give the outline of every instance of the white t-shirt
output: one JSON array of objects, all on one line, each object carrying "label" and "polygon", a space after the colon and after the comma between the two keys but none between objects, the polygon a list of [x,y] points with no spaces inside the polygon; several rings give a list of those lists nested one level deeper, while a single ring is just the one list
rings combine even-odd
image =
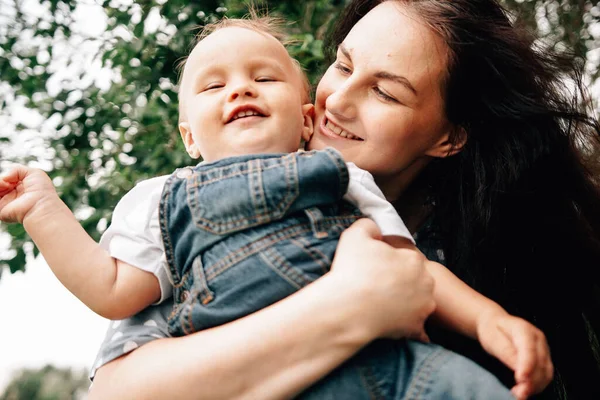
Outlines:
[{"label": "white t-shirt", "polygon": [[[140,182],[120,200],[113,212],[112,223],[103,235],[99,244],[108,251],[111,256],[136,267],[155,275],[159,281],[161,292],[159,303],[172,295],[172,285],[169,279],[168,268],[160,231],[158,211],[163,188],[169,176],[165,175]],[[409,239],[414,243],[412,236],[392,205],[386,199],[369,172],[361,169],[352,163],[347,163],[350,178],[347,192],[344,199],[355,205],[364,214],[376,223],[384,236],[399,236]]]}]

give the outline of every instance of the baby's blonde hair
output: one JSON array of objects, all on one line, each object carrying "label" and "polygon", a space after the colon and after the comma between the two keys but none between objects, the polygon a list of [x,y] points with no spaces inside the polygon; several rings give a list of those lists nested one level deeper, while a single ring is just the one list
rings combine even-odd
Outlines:
[{"label": "baby's blonde hair", "polygon": [[[195,39],[192,49],[201,41],[211,34],[221,29],[232,27],[236,27],[248,29],[258,33],[271,36],[281,43],[285,47],[294,42],[293,40],[289,40],[284,28],[286,22],[283,18],[278,18],[267,15],[259,15],[256,10],[250,9],[249,14],[242,18],[231,18],[224,17],[219,21],[205,25]],[[295,59],[290,57],[295,68],[301,80],[303,86],[302,100],[305,104],[310,102],[310,83],[307,76],[299,62]],[[187,56],[178,64],[177,68],[179,73],[178,88],[180,88],[186,63],[188,57]],[[179,123],[186,120],[184,113],[182,97],[178,95],[179,105]],[[182,90],[178,89],[180,94]]]}]

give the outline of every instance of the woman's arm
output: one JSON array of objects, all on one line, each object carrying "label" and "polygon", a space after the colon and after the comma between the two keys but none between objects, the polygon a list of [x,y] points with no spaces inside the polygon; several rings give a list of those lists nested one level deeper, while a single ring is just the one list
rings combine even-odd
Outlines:
[{"label": "woman's arm", "polygon": [[160,339],[147,344],[127,355],[111,362],[98,370],[90,394],[90,399],[198,399],[279,399],[292,397],[311,385],[356,353],[359,349],[377,337],[422,337],[425,320],[435,307],[432,297],[433,281],[424,268],[424,258],[416,251],[393,248],[380,241],[378,230],[372,221],[361,220],[345,231],[341,238],[331,272],[295,294],[261,311],[225,325],[180,338]]},{"label": "woman's arm", "polygon": [[511,390],[518,399],[524,399],[543,390],[551,382],[553,375],[553,367],[548,344],[543,332],[527,321],[509,314],[497,303],[475,291],[442,265],[434,262],[427,262],[427,268],[436,281],[434,297],[439,305],[433,317],[441,323],[462,334],[478,340],[486,351],[497,358],[514,371],[516,385]]}]

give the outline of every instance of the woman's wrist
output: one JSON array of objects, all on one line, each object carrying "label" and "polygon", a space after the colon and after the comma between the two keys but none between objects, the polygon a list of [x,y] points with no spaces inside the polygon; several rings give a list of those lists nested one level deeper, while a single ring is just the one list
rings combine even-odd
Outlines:
[{"label": "woman's wrist", "polygon": [[369,301],[368,291],[363,287],[354,285],[353,280],[349,280],[344,277],[342,273],[330,272],[312,285],[319,286],[319,292],[323,299],[324,304],[319,308],[322,313],[328,312],[332,314],[328,317],[332,322],[332,328],[338,336],[349,344],[361,347],[382,336],[382,333],[378,331],[374,325],[365,321],[365,315],[373,310],[369,309],[372,305]]},{"label": "woman's wrist", "polygon": [[265,323],[264,332],[277,332],[274,336],[279,344],[272,342],[264,345],[272,346],[270,350],[260,356],[269,363],[276,359],[278,365],[271,365],[270,370],[259,371],[255,379],[259,380],[262,375],[270,378],[253,387],[255,391],[247,392],[247,398],[264,398],[265,393],[279,393],[281,398],[293,397],[317,381],[347,360],[377,336],[360,321],[361,308],[356,298],[349,296],[350,291],[341,286],[335,275],[327,274],[315,282],[277,304],[264,310],[264,314],[260,317]]},{"label": "woman's wrist", "polygon": [[374,326],[365,323],[364,315],[370,311],[371,304],[361,296],[365,295],[362,289],[354,286],[349,286],[348,281],[340,274],[330,272],[312,284],[314,291],[318,291],[318,295],[321,301],[315,301],[315,308],[318,308],[318,312],[326,317],[325,319],[331,323],[331,328],[338,337],[344,342],[358,347],[362,347],[381,336],[381,332],[377,331]]}]

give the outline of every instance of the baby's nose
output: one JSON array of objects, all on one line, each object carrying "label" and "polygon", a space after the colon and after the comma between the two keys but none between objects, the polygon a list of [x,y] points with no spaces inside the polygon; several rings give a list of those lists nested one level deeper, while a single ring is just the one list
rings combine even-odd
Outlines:
[{"label": "baby's nose", "polygon": [[240,83],[233,87],[229,95],[229,101],[233,101],[241,97],[257,97],[257,92],[255,88],[251,83],[247,82],[242,82],[244,83]]}]

